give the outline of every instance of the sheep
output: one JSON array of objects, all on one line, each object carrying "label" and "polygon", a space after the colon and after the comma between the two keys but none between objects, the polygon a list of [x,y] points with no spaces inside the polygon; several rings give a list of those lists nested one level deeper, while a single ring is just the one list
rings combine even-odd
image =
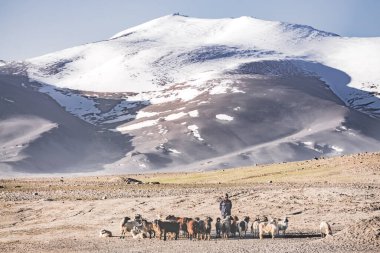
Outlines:
[{"label": "sheep", "polygon": [[243,238],[243,237],[245,238],[246,237],[246,233],[248,228],[249,219],[250,219],[247,215],[243,220],[238,223],[237,227],[239,235],[239,238]]},{"label": "sheep", "polygon": [[287,217],[285,217],[284,220],[279,220],[278,225],[277,223],[278,227],[278,236],[280,233],[280,231],[283,231],[283,235],[285,236],[286,230],[287,230],[289,221]]},{"label": "sheep", "polygon": [[146,237],[146,235],[143,231],[143,230],[142,226],[135,226],[131,229],[130,234],[132,235],[133,239],[144,239],[142,238]]},{"label": "sheep", "polygon": [[206,227],[206,222],[203,220],[197,220],[198,225],[197,232],[197,236],[199,240],[204,239],[205,239]]},{"label": "sheep", "polygon": [[219,217],[217,217],[215,225],[216,231],[216,237],[219,237],[220,239],[221,235],[221,231],[222,227],[221,218]]},{"label": "sheep", "polygon": [[259,229],[260,219],[258,218],[256,218],[252,224],[251,227],[251,232],[253,236],[253,238],[257,237],[258,239],[259,235]]},{"label": "sheep", "polygon": [[100,231],[99,237],[104,237],[102,238],[107,237],[112,237],[112,232],[108,230],[103,229],[101,230]]},{"label": "sheep", "polygon": [[[129,225],[127,229],[127,223],[131,220],[129,217],[124,217],[121,222],[120,225],[121,232],[121,236],[119,237],[120,239],[125,238],[125,233],[131,230],[133,227],[134,226],[130,227],[130,229],[129,227]],[[129,228],[129,229],[128,231],[128,228]]]},{"label": "sheep", "polygon": [[189,239],[191,240],[195,238],[196,238],[198,231],[198,222],[196,220],[190,219],[189,219],[187,223],[187,230]]},{"label": "sheep", "polygon": [[153,227],[153,223],[151,222],[146,221],[148,220],[142,219],[142,228],[143,232],[147,235],[146,236],[149,234],[149,238],[151,239],[152,238],[152,234],[155,234]]},{"label": "sheep", "polygon": [[332,232],[331,227],[328,222],[322,221],[319,226],[321,234],[321,238],[325,238],[327,236],[332,236]]},{"label": "sheep", "polygon": [[124,217],[121,222],[120,227],[121,225],[121,234],[120,238],[125,238],[125,234],[133,229],[134,226],[141,226],[142,222],[141,224],[142,220],[141,215],[136,215],[135,218],[136,219],[132,221],[129,217]]},{"label": "sheep", "polygon": [[238,225],[237,223],[239,220],[237,216],[233,216],[235,217],[231,217],[231,223],[230,232],[232,237],[235,237],[236,236],[236,232],[238,232]]},{"label": "sheep", "polygon": [[232,217],[230,216],[226,216],[226,217],[222,222],[221,233],[222,231],[222,238],[224,239],[228,239],[230,235],[231,229],[231,223]]},{"label": "sheep", "polygon": [[186,217],[177,217],[177,221],[180,225],[180,234],[183,234],[184,237],[188,237],[187,226],[187,221],[190,219]]},{"label": "sheep", "polygon": [[274,219],[269,219],[269,222],[261,222],[259,225],[259,238],[262,239],[263,239],[264,232],[265,233],[270,233],[272,237],[272,239],[274,239],[278,229],[277,225],[277,221]]},{"label": "sheep", "polygon": [[213,219],[210,217],[206,217],[205,222],[205,240],[211,240],[211,235],[212,223]]},{"label": "sheep", "polygon": [[178,238],[179,230],[179,223],[175,221],[166,221],[156,220],[152,223],[155,225],[155,231],[159,231],[159,238],[160,240],[163,232],[164,236],[164,241],[166,241],[167,237],[167,233],[171,233],[169,232],[175,233],[175,240],[179,239]]}]

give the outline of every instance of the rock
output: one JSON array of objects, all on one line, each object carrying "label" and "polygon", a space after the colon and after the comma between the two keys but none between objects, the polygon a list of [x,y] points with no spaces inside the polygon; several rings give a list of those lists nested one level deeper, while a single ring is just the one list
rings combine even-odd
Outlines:
[{"label": "rock", "polygon": [[143,184],[143,182],[139,180],[132,178],[127,178],[125,182],[128,184]]},{"label": "rock", "polygon": [[103,196],[102,199],[103,200],[107,199],[107,196]]},{"label": "rock", "polygon": [[34,196],[37,196],[38,194],[38,192],[33,193]]},{"label": "rock", "polygon": [[0,184],[0,189],[2,189],[6,187],[2,185],[1,186]]},{"label": "rock", "polygon": [[44,199],[44,201],[53,201],[53,199],[51,198],[46,198],[48,199]]},{"label": "rock", "polygon": [[160,182],[150,182],[147,184],[156,185],[160,184]]},{"label": "rock", "polygon": [[271,180],[269,181],[267,182],[269,183],[273,183],[273,181]]}]

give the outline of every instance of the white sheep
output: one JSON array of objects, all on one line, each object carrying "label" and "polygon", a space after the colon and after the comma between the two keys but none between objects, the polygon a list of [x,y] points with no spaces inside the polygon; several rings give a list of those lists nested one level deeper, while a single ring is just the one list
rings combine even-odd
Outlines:
[{"label": "white sheep", "polygon": [[280,231],[283,231],[283,235],[285,236],[286,231],[288,227],[289,221],[287,217],[286,216],[283,220],[279,220],[278,225],[277,223],[278,229],[278,236],[280,233]]},{"label": "white sheep", "polygon": [[319,226],[321,234],[321,238],[325,238],[327,236],[332,236],[332,232],[331,227],[328,222],[322,221]]},{"label": "white sheep", "polygon": [[130,234],[132,235],[133,239],[142,239],[146,237],[146,234],[143,232],[142,227],[143,226],[135,226],[131,229]]},{"label": "white sheep", "polygon": [[269,222],[261,222],[259,225],[259,238],[262,239],[264,234],[267,233],[271,234],[273,240],[275,237],[275,235],[277,235],[278,228],[276,219],[269,219]]},{"label": "white sheep", "polygon": [[258,239],[259,235],[259,229],[260,219],[258,218],[256,218],[251,225],[251,233],[253,234],[253,238],[257,237]]}]

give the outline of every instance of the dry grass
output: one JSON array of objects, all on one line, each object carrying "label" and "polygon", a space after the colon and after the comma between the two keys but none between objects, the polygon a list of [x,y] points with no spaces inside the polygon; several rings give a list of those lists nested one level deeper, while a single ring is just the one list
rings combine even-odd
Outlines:
[{"label": "dry grass", "polygon": [[[132,174],[128,175],[106,176],[71,177],[63,178],[39,178],[10,180],[8,179],[0,180],[0,185],[5,186],[7,190],[14,191],[29,191],[38,188],[44,188],[49,191],[62,189],[71,190],[79,189],[82,190],[87,190],[103,188],[108,190],[125,188],[126,187],[135,187],[113,180],[118,177],[132,177],[140,180],[144,182],[160,182],[160,188],[162,184],[179,185],[232,184],[241,184],[264,183],[271,181],[275,183],[341,183],[376,184],[380,182],[380,153],[365,153],[338,157],[303,161],[265,165],[201,172],[165,173]],[[153,185],[139,185],[138,188],[148,188],[159,187]]]},{"label": "dry grass", "polygon": [[214,171],[187,173],[174,173],[162,174],[138,175],[137,178],[147,182],[151,182],[158,181],[162,183],[183,184],[238,183],[261,183],[271,181],[285,183],[306,183],[311,182],[316,183],[320,182],[323,183],[327,182],[332,183],[375,183],[379,182],[380,168],[380,153],[370,153],[366,154],[362,154],[306,161],[294,162],[266,165],[238,168]]}]

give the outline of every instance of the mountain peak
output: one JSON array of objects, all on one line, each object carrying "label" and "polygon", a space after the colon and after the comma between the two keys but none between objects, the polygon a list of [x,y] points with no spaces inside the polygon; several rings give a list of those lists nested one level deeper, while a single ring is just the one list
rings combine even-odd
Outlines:
[{"label": "mountain peak", "polygon": [[114,35],[109,39],[115,39],[128,36],[134,33],[154,33],[161,32],[168,35],[173,34],[176,38],[183,34],[191,35],[194,34],[194,38],[197,40],[205,36],[216,36],[229,33],[229,35],[239,33],[246,35],[244,39],[246,41],[251,39],[251,35],[261,36],[263,31],[270,33],[294,33],[295,36],[299,35],[300,38],[315,37],[323,37],[338,36],[335,34],[322,31],[307,25],[294,24],[284,22],[264,20],[249,16],[244,16],[233,18],[224,18],[214,19],[196,18],[176,13],[160,17],[134,27],[129,28]]}]

